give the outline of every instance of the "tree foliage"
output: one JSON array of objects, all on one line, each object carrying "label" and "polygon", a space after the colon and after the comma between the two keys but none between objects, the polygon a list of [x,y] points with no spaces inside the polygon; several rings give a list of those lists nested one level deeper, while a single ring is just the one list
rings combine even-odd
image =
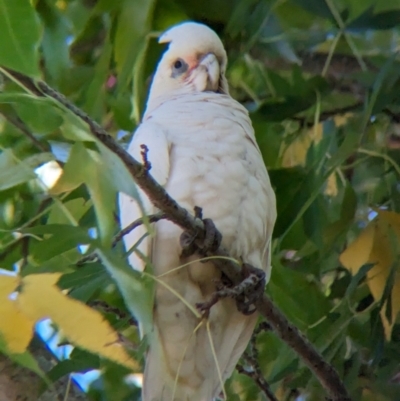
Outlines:
[{"label": "tree foliage", "polygon": [[[121,161],[90,134],[89,128],[70,111],[50,98],[40,96],[22,77],[44,80],[97,121],[124,146],[141,119],[151,75],[163,49],[157,42],[157,34],[181,20],[198,20],[215,29],[225,43],[230,61],[227,73],[232,95],[248,108],[277,197],[278,215],[273,244],[273,273],[267,291],[277,305],[340,373],[354,401],[399,399],[400,326],[397,316],[400,309],[399,247],[400,227],[400,130],[400,63],[397,52],[399,38],[400,0],[216,0],[204,2],[185,0],[0,0],[0,63],[2,75],[0,98],[0,257],[3,273],[0,277],[0,352],[52,382],[70,373],[101,369],[101,375],[89,390],[88,399],[120,401],[139,399],[139,389],[124,377],[133,370],[140,372],[145,350],[132,317],[150,321],[153,276],[136,274],[127,264],[122,244],[113,240],[119,231],[116,195],[119,190],[136,197],[135,184]],[[259,368],[278,400],[292,400],[304,393],[307,400],[322,400],[325,392],[295,352],[270,331],[260,330],[227,386],[228,400],[266,400],[265,395],[251,373]],[[27,349],[35,322],[49,316],[60,330],[60,340],[76,346],[68,359],[58,363],[45,375]],[[18,80],[9,70],[22,74]],[[102,261],[91,256],[96,251]],[[256,360],[257,369],[250,370]]]}]

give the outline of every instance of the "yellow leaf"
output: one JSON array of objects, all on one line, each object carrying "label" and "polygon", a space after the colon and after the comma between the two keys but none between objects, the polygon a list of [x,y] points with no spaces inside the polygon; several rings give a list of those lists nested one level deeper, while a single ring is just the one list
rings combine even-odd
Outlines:
[{"label": "yellow leaf", "polygon": [[[395,241],[400,242],[400,215],[394,212],[378,211],[378,215],[367,227],[361,234],[341,255],[340,260],[343,265],[350,270],[353,275],[366,263],[374,263],[374,265],[367,274],[368,283],[371,293],[377,302],[381,299],[391,270],[395,261],[395,257],[393,253],[392,244],[393,239],[389,236],[396,235]],[[390,321],[386,316],[386,302],[381,309],[381,317],[385,331],[386,338],[390,340],[393,325],[397,315],[400,311],[400,276],[396,274],[391,295],[391,316]]]},{"label": "yellow leaf", "polygon": [[355,275],[361,267],[369,261],[369,257],[371,252],[374,238],[374,223],[370,223],[365,230],[361,233],[357,239],[350,244],[347,248],[340,256],[340,262]]},{"label": "yellow leaf", "polygon": [[22,279],[22,289],[17,299],[18,304],[20,308],[26,315],[35,320],[39,320],[45,318],[50,318],[54,323],[58,325],[67,339],[72,343],[87,350],[105,357],[134,370],[140,369],[137,363],[126,352],[120,343],[118,335],[100,313],[90,308],[82,303],[63,294],[56,284],[61,274],[56,273],[52,274],[51,273],[42,274],[28,275]]},{"label": "yellow leaf", "polygon": [[[283,151],[283,156],[282,165],[285,167],[291,167],[304,164],[306,159],[307,152],[312,143],[318,144],[323,137],[324,126],[322,122],[319,122],[308,129],[301,130],[296,136],[296,137]],[[348,113],[344,114],[338,114],[333,117],[336,127],[340,127],[346,124],[353,115],[352,113]]]},{"label": "yellow leaf", "polygon": [[336,173],[332,173],[328,178],[327,180],[325,192],[326,195],[333,197],[337,196],[338,192],[337,180]]},{"label": "yellow leaf", "polygon": [[346,125],[350,119],[351,118],[353,117],[353,113],[344,113],[346,114],[341,114],[335,115],[333,119],[335,123],[336,127],[340,127]]},{"label": "yellow leaf", "polygon": [[34,326],[34,321],[25,316],[18,308],[14,301],[9,298],[10,294],[14,292],[19,283],[19,277],[0,275],[0,331],[7,345],[8,351],[11,353],[20,353],[24,352],[29,344],[32,337]]},{"label": "yellow leaf", "polygon": [[400,214],[394,212],[377,210],[380,219],[387,222],[387,223],[391,225],[391,227],[400,239]]},{"label": "yellow leaf", "polygon": [[307,130],[304,130],[298,134],[294,140],[284,149],[282,161],[282,165],[285,167],[292,167],[300,165],[304,165],[306,157],[307,152],[312,143],[318,143],[322,137],[322,124],[318,124],[317,126]]},{"label": "yellow leaf", "polygon": [[4,295],[8,298],[9,295],[15,290],[19,283],[19,279],[17,276],[13,276],[3,275],[3,273],[0,277],[0,294]]}]

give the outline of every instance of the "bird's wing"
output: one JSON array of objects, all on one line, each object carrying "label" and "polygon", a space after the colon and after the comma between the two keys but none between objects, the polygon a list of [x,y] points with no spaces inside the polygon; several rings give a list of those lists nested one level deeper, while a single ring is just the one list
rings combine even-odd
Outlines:
[{"label": "bird's wing", "polygon": [[[148,150],[147,155],[147,159],[151,164],[151,168],[150,173],[161,186],[165,185],[168,179],[170,166],[169,153],[169,145],[164,130],[157,124],[147,120],[138,127],[129,146],[128,151],[137,161],[143,160],[141,144],[146,145]],[[140,241],[135,251],[131,252],[129,256],[129,262],[135,270],[143,271],[145,267],[145,263],[140,255],[140,253],[151,259],[153,237],[147,234],[147,226],[141,225],[123,237],[127,252]],[[142,217],[142,211],[137,201],[133,199],[125,194],[121,193],[119,199],[121,227],[124,228],[137,219]],[[141,189],[138,190],[143,206],[143,210],[146,215],[155,214],[156,208]]]}]

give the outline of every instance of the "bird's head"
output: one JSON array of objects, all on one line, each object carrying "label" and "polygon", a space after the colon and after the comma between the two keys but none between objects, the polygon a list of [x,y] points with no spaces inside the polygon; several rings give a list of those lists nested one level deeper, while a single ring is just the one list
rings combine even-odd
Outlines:
[{"label": "bird's head", "polygon": [[202,24],[191,22],[186,22],[173,27],[166,31],[159,39],[159,43],[169,43],[168,48],[162,57],[158,65],[152,84],[150,92],[149,101],[160,96],[176,93],[188,93],[210,91],[221,93],[228,93],[228,85],[225,77],[225,73],[227,62],[227,56],[225,50],[221,41],[215,32],[206,26]]}]

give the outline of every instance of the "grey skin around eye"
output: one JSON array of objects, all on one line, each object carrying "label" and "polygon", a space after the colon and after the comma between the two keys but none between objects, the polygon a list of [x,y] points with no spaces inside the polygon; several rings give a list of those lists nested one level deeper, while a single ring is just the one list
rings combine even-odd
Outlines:
[{"label": "grey skin around eye", "polygon": [[175,78],[187,71],[188,67],[188,65],[183,59],[179,58],[172,63],[172,72],[171,77],[174,78]]}]

